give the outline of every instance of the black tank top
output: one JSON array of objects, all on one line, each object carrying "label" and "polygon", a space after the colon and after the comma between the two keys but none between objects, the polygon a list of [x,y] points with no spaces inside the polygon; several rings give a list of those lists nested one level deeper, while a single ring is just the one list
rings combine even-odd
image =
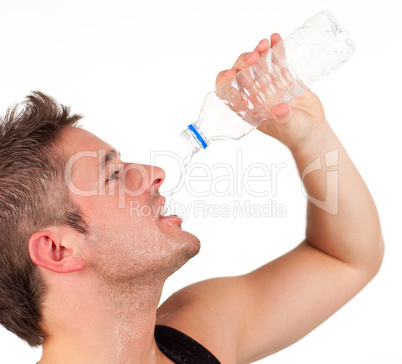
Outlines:
[{"label": "black tank top", "polygon": [[216,357],[200,344],[188,336],[181,332],[170,327],[157,325],[155,328],[155,339],[158,346],[162,353],[170,359],[176,364],[220,364]]},{"label": "black tank top", "polygon": [[162,352],[166,356],[176,364],[221,364],[216,358],[216,357],[200,344],[185,334],[175,329],[166,326],[156,325],[155,330],[155,339],[158,347]]}]

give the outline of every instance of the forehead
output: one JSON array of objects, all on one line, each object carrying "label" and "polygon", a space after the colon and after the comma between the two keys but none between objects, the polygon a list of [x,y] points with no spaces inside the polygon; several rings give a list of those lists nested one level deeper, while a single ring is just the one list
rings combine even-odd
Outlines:
[{"label": "forehead", "polygon": [[67,153],[70,156],[76,153],[84,151],[91,151],[98,152],[102,149],[109,149],[113,148],[110,145],[87,130],[76,127],[65,127],[61,132],[61,146]]}]

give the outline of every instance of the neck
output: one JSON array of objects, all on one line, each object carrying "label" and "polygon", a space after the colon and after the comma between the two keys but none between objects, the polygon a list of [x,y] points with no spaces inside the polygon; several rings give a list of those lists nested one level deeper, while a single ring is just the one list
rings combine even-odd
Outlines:
[{"label": "neck", "polygon": [[130,286],[101,282],[90,286],[99,288],[90,290],[89,285],[81,284],[79,289],[72,287],[71,294],[64,292],[52,292],[48,300],[50,304],[46,305],[45,316],[47,318],[45,326],[49,336],[44,340],[41,364],[74,363],[155,363],[169,362],[158,349],[154,337],[154,332],[156,317],[156,312],[164,282],[158,284],[147,282],[131,282]]}]

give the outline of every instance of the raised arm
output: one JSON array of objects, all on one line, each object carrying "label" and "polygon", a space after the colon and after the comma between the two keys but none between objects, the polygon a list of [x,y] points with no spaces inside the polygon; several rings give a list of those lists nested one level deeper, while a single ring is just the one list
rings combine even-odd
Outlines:
[{"label": "raised arm", "polygon": [[[244,276],[205,281],[193,285],[191,290],[185,289],[173,296],[163,309],[175,308],[175,302],[181,302],[191,314],[184,315],[187,321],[177,320],[178,326],[207,344],[217,353],[223,363],[247,363],[262,358],[286,347],[303,337],[335,312],[361,290],[377,273],[381,264],[384,250],[379,220],[374,202],[363,180],[327,121],[320,100],[311,91],[307,91],[289,104],[280,104],[272,109],[272,118],[259,125],[260,131],[279,140],[290,149],[294,157],[309,198],[307,209],[307,224],[305,240],[293,250],[283,256]],[[262,40],[254,53],[241,55],[230,72],[221,72],[216,80],[218,85],[227,81],[243,68],[256,61],[260,53],[266,51],[269,45],[268,40]],[[192,328],[198,313],[203,323],[198,330]],[[271,38],[271,45],[277,43],[281,38],[275,33]],[[209,333],[215,340],[206,338],[204,331]]]}]

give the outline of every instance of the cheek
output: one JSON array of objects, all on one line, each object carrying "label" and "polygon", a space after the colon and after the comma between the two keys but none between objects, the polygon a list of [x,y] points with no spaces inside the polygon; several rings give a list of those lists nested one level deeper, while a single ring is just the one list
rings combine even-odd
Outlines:
[{"label": "cheek", "polygon": [[87,175],[79,175],[78,173],[72,176],[70,176],[66,172],[65,177],[66,186],[72,195],[79,197],[89,197],[94,196],[99,194],[99,188],[98,183],[89,183]]},{"label": "cheek", "polygon": [[128,198],[127,203],[127,209],[123,212],[128,215],[133,222],[137,221],[141,221],[141,224],[151,224],[154,229],[155,227],[154,225],[159,217],[159,206],[153,204],[143,203],[141,200]]},{"label": "cheek", "polygon": [[131,164],[126,166],[121,174],[121,179],[119,182],[119,189],[124,191],[125,194],[129,196],[134,197],[141,195],[148,189],[150,178],[153,176],[149,176],[149,172],[144,166],[135,164]]},{"label": "cheek", "polygon": [[91,231],[101,231],[104,229],[108,229],[113,230],[117,228],[123,230],[128,228],[131,226],[138,229],[147,224],[150,219],[147,215],[153,216],[152,208],[143,205],[143,203],[139,200],[129,199],[131,200],[119,199],[118,195],[114,196],[101,196],[85,197],[75,196],[74,200],[78,205],[81,211],[83,211],[84,218],[88,224]]},{"label": "cheek", "polygon": [[89,248],[87,256],[89,265],[104,274],[111,275],[122,278],[128,274],[130,278],[152,269],[162,254],[164,256],[168,255],[158,243],[162,240],[160,234],[149,226],[142,225],[137,227],[134,226],[117,228],[107,227],[98,228],[90,237]]}]

